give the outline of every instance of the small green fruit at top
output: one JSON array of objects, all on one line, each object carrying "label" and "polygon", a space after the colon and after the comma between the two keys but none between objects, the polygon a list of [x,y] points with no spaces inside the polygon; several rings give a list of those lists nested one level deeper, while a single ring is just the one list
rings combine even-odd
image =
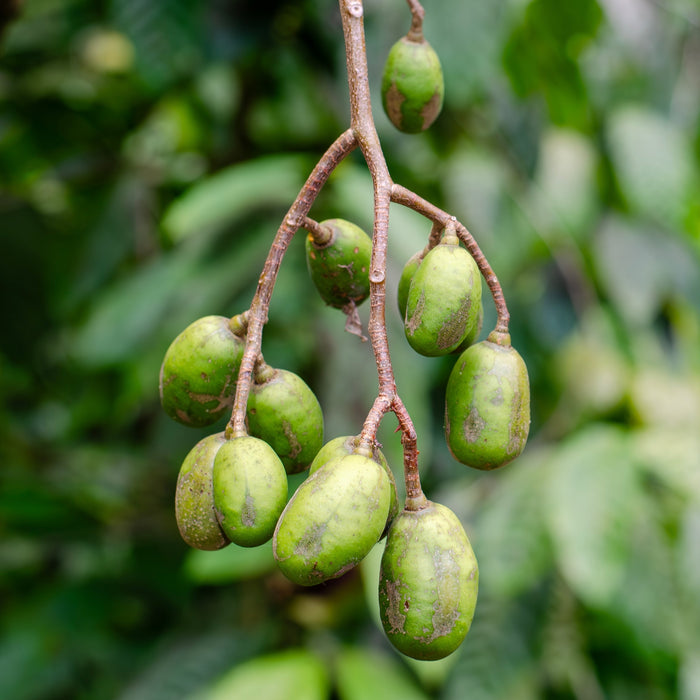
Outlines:
[{"label": "small green fruit at top", "polygon": [[528,437],[530,420],[530,390],[527,369],[521,356],[510,344],[510,335],[493,331],[487,339],[468,348],[458,359],[449,377],[446,390],[445,430],[448,446],[455,459],[465,465],[484,470],[494,469],[508,463],[522,453]]},{"label": "small green fruit at top", "polygon": [[221,316],[206,316],[194,322],[178,335],[167,350],[160,372],[160,395],[163,408],[170,417],[179,422],[194,427],[209,426],[221,418],[233,402],[239,368],[245,345],[245,341],[231,331],[231,319]]},{"label": "small green fruit at top", "polygon": [[250,434],[265,441],[274,449],[289,474],[297,473],[307,468],[313,460],[323,443],[323,416],[321,407],[315,395],[304,381],[294,373],[265,365],[256,369],[256,381],[251,388],[247,409],[248,427]]},{"label": "small green fruit at top", "polygon": [[444,93],[444,83],[442,69],[437,54],[421,34],[410,33],[394,44],[389,53],[385,66],[382,81],[382,100],[385,112],[395,127],[406,133],[418,133],[428,128],[436,119],[442,108]]},{"label": "small green fruit at top", "polygon": [[478,267],[469,253],[460,246],[457,236],[448,232],[439,244],[427,253],[413,276],[409,287],[404,324],[405,335],[412,348],[421,355],[436,356],[448,354],[458,347],[478,323],[478,317],[481,304],[481,281]]},{"label": "small green fruit at top", "polygon": [[389,530],[380,568],[379,601],[382,625],[391,643],[403,654],[419,660],[437,660],[445,657],[457,649],[464,639],[472,623],[478,592],[478,565],[469,541],[459,520],[449,508],[426,500],[426,507],[416,511],[403,510],[394,520]]},{"label": "small green fruit at top", "polygon": [[214,461],[213,474],[213,489],[215,510],[222,529],[231,541],[242,546],[251,547],[265,543],[271,538],[278,519],[286,503],[288,492],[287,475],[279,458],[266,442],[251,436],[242,436],[227,440],[220,448]]},{"label": "small green fruit at top", "polygon": [[221,447],[226,441],[223,432],[206,437],[198,442],[185,458],[178,476],[175,499],[175,512],[177,525],[183,540],[191,547],[203,550],[217,550],[229,545],[229,540],[219,525],[214,509],[212,473],[215,457]]},{"label": "small green fruit at top", "polygon": [[369,272],[372,244],[371,238],[360,228],[351,222],[341,219],[330,219],[320,223],[320,227],[328,234],[327,240],[317,244],[310,232],[306,239],[306,250],[307,266],[313,282],[325,303],[336,308],[342,308],[353,301],[357,306],[368,297],[370,291]]},{"label": "small green fruit at top", "polygon": [[424,250],[420,250],[413,255],[407,262],[404,267],[398,284],[397,297],[398,306],[401,318],[405,319],[406,308],[410,284],[425,255]]},{"label": "small green fruit at top", "polygon": [[302,483],[290,500],[280,518],[273,537],[273,553],[283,574],[295,584],[310,586],[341,576],[360,562],[378,541],[386,524],[391,498],[391,486],[385,470],[371,458],[358,454],[350,454],[330,461],[317,470]]},{"label": "small green fruit at top", "polygon": [[[359,436],[342,436],[333,439],[326,443],[318,452],[309,469],[309,476],[328,462],[340,457],[356,453],[360,443]],[[391,484],[391,496],[390,507],[385,530],[381,535],[384,536],[393,518],[398,514],[399,504],[394,475],[383,454],[377,447],[373,445],[372,452],[372,459],[383,467]]]}]

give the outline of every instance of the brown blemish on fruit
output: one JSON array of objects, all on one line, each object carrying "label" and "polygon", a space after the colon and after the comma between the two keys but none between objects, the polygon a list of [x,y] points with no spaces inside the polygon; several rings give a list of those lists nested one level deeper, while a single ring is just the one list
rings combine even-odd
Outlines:
[{"label": "brown blemish on fruit", "polygon": [[436,346],[442,350],[455,346],[460,343],[464,337],[468,318],[471,307],[471,297],[468,296],[463,299],[461,304],[453,313],[446,317],[442,325],[437,334],[436,341]]},{"label": "brown blemish on fruit", "polygon": [[464,438],[467,443],[477,443],[481,438],[481,434],[486,426],[486,423],[475,406],[472,407],[463,424],[463,432]]},{"label": "brown blemish on fruit", "polygon": [[404,95],[399,90],[395,82],[392,81],[386,93],[385,99],[386,111],[392,123],[400,128],[403,121],[403,116],[401,108],[403,103],[406,99]]},{"label": "brown blemish on fruit", "polygon": [[300,444],[291,424],[286,420],[282,420],[282,427],[283,433],[287,439],[289,444],[289,451],[287,456],[291,459],[295,459],[301,452],[304,447]]},{"label": "brown blemish on fruit", "polygon": [[255,525],[256,517],[256,511],[254,502],[252,497],[247,491],[246,493],[245,504],[241,513],[241,521],[244,526],[248,527],[252,527]]},{"label": "brown blemish on fruit", "polygon": [[425,130],[433,123],[441,111],[442,101],[439,90],[436,90],[428,102],[423,107],[420,112],[420,114],[423,119],[422,129]]},{"label": "brown blemish on fruit", "polygon": [[[402,602],[401,588],[403,587],[400,579],[396,581],[391,581],[382,577],[382,584],[387,600],[387,604],[384,610],[385,616],[390,628],[388,633],[395,634],[406,634],[405,627],[406,619],[406,615],[401,612]],[[408,603],[410,599],[407,595],[406,602]]]},{"label": "brown blemish on fruit", "polygon": [[316,568],[316,561],[322,551],[322,539],[327,527],[327,523],[316,523],[306,530],[294,548],[293,555],[301,557],[307,566],[314,562],[314,568]]},{"label": "brown blemish on fruit", "polygon": [[407,316],[405,325],[406,331],[409,335],[413,336],[421,323],[421,319],[425,306],[425,291],[422,290],[413,313],[409,319]]}]

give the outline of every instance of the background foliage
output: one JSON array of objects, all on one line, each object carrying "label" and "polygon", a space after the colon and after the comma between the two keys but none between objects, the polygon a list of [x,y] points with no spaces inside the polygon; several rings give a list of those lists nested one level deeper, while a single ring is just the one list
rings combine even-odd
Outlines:
[{"label": "background foliage", "polygon": [[[472,700],[700,698],[700,81],[700,6],[696,0],[455,0],[427,1],[426,35],[442,58],[446,81],[446,108],[431,132],[412,138],[393,132],[374,98],[377,123],[393,178],[455,213],[473,231],[503,283],[511,312],[513,341],[528,363],[534,393],[531,441],[519,461],[494,474],[471,473],[450,459],[442,435],[443,390],[453,359],[422,359],[407,349],[393,297],[401,266],[424,242],[429,229],[419,217],[393,206],[387,316],[399,390],[417,422],[426,492],[459,513],[481,564],[481,590],[473,627],[461,650],[443,662],[410,663],[393,653],[377,625],[376,580],[381,545],[355,573],[316,589],[297,589],[275,572],[269,549],[188,552],[175,527],[172,503],[177,470],[188,449],[206,433],[172,424],[158,408],[157,374],[166,346],[179,331],[202,314],[234,314],[248,307],[264,256],[280,220],[316,159],[348,122],[344,59],[336,2],[185,0],[32,0],[2,38],[0,73],[0,307],[0,696],[17,700],[92,699],[146,700],[239,698],[468,698]],[[320,396],[328,437],[357,432],[377,388],[370,348],[343,332],[343,316],[321,305],[306,273],[301,236],[284,261],[262,347],[269,363],[300,373]],[[344,216],[369,229],[372,215],[370,177],[357,156],[336,172],[313,211],[314,217]],[[371,85],[376,92],[388,47],[408,28],[409,16],[401,0],[366,0]],[[389,416],[380,437],[395,468],[400,469],[400,446]]]}]

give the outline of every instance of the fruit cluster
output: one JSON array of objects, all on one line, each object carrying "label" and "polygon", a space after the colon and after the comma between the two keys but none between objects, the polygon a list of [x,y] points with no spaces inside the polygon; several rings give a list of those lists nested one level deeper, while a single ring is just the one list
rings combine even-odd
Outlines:
[{"label": "fruit cluster", "polygon": [[[386,222],[378,215],[372,238],[351,222],[340,219],[317,222],[307,216],[315,195],[334,167],[355,146],[363,147],[358,125],[339,139],[318,164],[277,233],[249,310],[234,317],[208,316],[194,322],[173,341],[165,356],[160,375],[161,404],[169,417],[196,428],[213,424],[229,410],[232,418],[225,431],[205,437],[187,454],[178,477],[175,501],[176,523],[185,542],[196,549],[215,550],[231,544],[254,547],[272,539],[274,556],[282,573],[296,585],[311,586],[340,576],[358,564],[382,538],[387,537],[380,570],[379,597],[382,624],[391,643],[404,654],[419,659],[440,659],[459,647],[471,624],[477,598],[478,566],[466,533],[453,511],[424,497],[418,471],[416,438],[412,423],[396,392],[384,326]],[[429,244],[406,263],[398,288],[398,301],[408,343],[421,355],[438,356],[460,353],[446,386],[445,431],[450,451],[460,463],[483,470],[495,469],[517,457],[524,448],[529,428],[529,383],[523,360],[510,344],[507,313],[498,282],[470,234],[453,218],[397,185],[391,188],[393,200],[419,210],[434,223]],[[294,373],[268,366],[260,352],[261,336],[277,269],[291,237],[300,228],[307,229],[306,256],[310,276],[323,301],[359,322],[355,308],[368,298],[372,299],[369,330],[380,379],[380,392],[359,434],[337,437],[324,443],[323,411],[310,388]],[[436,117],[442,103],[442,76],[439,61],[420,31],[421,6],[409,0],[414,20],[410,33],[390,51],[383,83],[384,104],[392,123],[405,132],[421,131]],[[404,450],[405,504],[401,510],[394,475],[375,440],[379,420],[390,410],[398,416]],[[341,0],[349,63],[364,59],[364,37],[361,31],[362,4],[357,0]],[[478,342],[483,320],[482,275],[491,289],[497,308],[498,324],[485,341]],[[287,475],[308,469],[308,475],[288,501]],[[371,144],[364,146],[376,165],[380,152]],[[355,94],[366,86],[356,83]]]}]

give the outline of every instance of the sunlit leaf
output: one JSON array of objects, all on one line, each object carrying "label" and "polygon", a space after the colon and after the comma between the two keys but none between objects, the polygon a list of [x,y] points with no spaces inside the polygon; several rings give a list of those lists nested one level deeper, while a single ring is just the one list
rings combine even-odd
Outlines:
[{"label": "sunlit leaf", "polygon": [[308,174],[309,164],[308,159],[294,155],[281,155],[262,158],[232,166],[199,182],[173,203],[163,216],[163,227],[172,239],[176,241],[210,228],[223,226],[246,213],[264,207],[288,207],[294,199]]},{"label": "sunlit leaf", "polygon": [[327,670],[319,658],[310,652],[302,649],[294,649],[283,652],[262,656],[234,667],[206,690],[194,696],[189,700],[249,700],[255,697],[264,700],[327,700],[329,693],[329,680]]}]

